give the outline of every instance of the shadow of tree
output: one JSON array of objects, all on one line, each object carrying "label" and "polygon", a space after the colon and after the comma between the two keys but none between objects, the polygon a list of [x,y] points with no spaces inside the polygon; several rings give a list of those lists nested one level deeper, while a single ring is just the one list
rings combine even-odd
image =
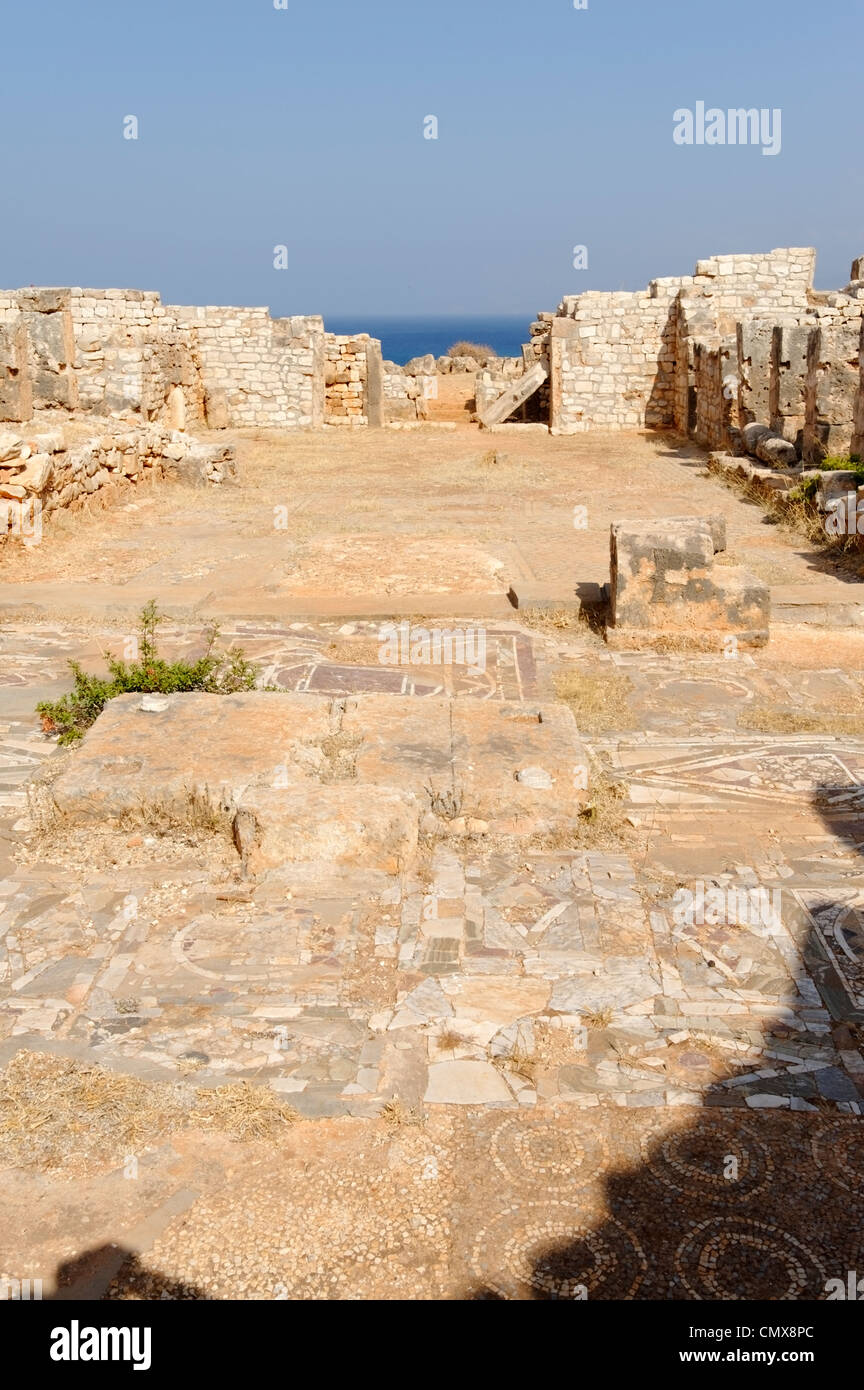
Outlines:
[{"label": "shadow of tree", "polygon": [[104,1244],[86,1251],[59,1265],[56,1272],[56,1292],[45,1301],[110,1301],[127,1299],[131,1291],[140,1298],[148,1300],[209,1301],[210,1296],[195,1285],[172,1279],[145,1265],[136,1253],[118,1244]]}]

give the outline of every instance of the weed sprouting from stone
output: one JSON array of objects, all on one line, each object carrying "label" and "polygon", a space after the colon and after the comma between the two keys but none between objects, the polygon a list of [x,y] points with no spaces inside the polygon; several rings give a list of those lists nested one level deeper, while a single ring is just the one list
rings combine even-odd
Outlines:
[{"label": "weed sprouting from stone", "polygon": [[139,618],[137,660],[127,661],[106,654],[108,677],[89,675],[75,660],[68,663],[74,679],[74,689],[56,701],[43,701],[36,706],[45,734],[58,734],[58,742],[65,745],[78,741],[97,718],[109,701],[119,695],[137,692],[167,694],[195,691],[220,694],[228,694],[254,689],[258,672],[236,645],[223,652],[214,651],[219,629],[214,623],[207,628],[204,654],[196,661],[167,661],[159,655],[156,638],[157,629],[164,617],[151,599],[141,611]]}]

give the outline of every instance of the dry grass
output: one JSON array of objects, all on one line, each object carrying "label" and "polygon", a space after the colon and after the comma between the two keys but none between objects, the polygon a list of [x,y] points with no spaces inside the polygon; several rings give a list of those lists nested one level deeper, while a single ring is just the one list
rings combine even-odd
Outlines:
[{"label": "dry grass", "polygon": [[194,1125],[224,1133],[239,1141],[269,1140],[278,1139],[299,1117],[295,1109],[279,1100],[278,1096],[267,1087],[253,1086],[248,1081],[220,1086],[212,1090],[199,1092],[197,1104],[190,1117]]},{"label": "dry grass", "polygon": [[599,629],[591,609],[561,606],[540,608],[530,606],[518,609],[518,621],[523,626],[547,636],[577,636],[596,635]]},{"label": "dry grass", "polygon": [[111,1166],[123,1161],[128,1154],[142,1151],[185,1123],[189,1105],[179,1088],[114,1073],[103,1068],[47,1054],[19,1051],[0,1075],[0,1162],[14,1166],[73,1172],[91,1164]]},{"label": "dry grass", "polygon": [[141,802],[135,809],[123,812],[117,821],[117,828],[122,832],[149,830],[163,835],[208,836],[222,836],[231,839],[233,835],[234,810],[213,806],[209,798],[193,788],[187,793],[186,800]]},{"label": "dry grass", "polygon": [[453,787],[437,790],[428,785],[425,790],[429,798],[431,812],[441,819],[449,822],[459,819],[464,813],[464,792],[459,788]]},{"label": "dry grass", "polygon": [[362,735],[339,731],[323,738],[319,745],[326,761],[320,772],[322,782],[350,780],[356,778],[356,762],[359,750],[363,742]]},{"label": "dry grass", "polygon": [[593,1009],[583,1010],[580,1016],[583,1026],[590,1031],[600,1031],[610,1026],[614,1018],[614,1009],[610,1004]]},{"label": "dry grass", "polygon": [[452,345],[447,352],[447,357],[469,357],[475,359],[481,366],[491,359],[497,358],[498,354],[490,346],[466,340],[460,340]]},{"label": "dry grass", "polygon": [[796,536],[803,536],[817,549],[837,562],[839,567],[859,574],[864,566],[859,538],[855,536],[831,535],[826,532],[823,521],[813,502],[798,494],[796,489],[791,493],[776,492],[755,479],[748,479],[731,474],[715,464],[709,464],[709,471],[743,499],[761,507],[773,523]]},{"label": "dry grass", "polygon": [[348,638],[330,641],[323,653],[327,660],[336,664],[353,665],[376,666],[380,664],[381,643],[375,639],[369,638],[354,639]]},{"label": "dry grass", "polygon": [[254,1087],[244,1082],[196,1092],[190,1085],[146,1081],[98,1066],[45,1053],[20,1051],[0,1074],[0,1165],[63,1171],[71,1176],[92,1167],[105,1168],[124,1162],[129,1155],[139,1155],[181,1128],[202,1128],[223,1133],[238,1141],[277,1139],[299,1117],[267,1087]]},{"label": "dry grass", "polygon": [[743,730],[768,734],[864,734],[864,698],[848,712],[833,711],[822,713],[815,711],[781,708],[765,704],[746,706],[738,716],[738,727]]},{"label": "dry grass", "polygon": [[530,844],[534,849],[557,851],[592,849],[615,849],[627,841],[627,831],[625,818],[626,792],[623,784],[612,778],[599,762],[595,760],[591,763],[589,775],[589,799],[583,806],[579,816],[573,825],[531,837]]},{"label": "dry grass", "polygon": [[541,1064],[541,1059],[536,1051],[529,1051],[523,1047],[516,1045],[509,1053],[501,1055],[493,1059],[496,1065],[512,1074],[523,1078],[531,1083],[535,1083]]},{"label": "dry grass", "polygon": [[601,674],[591,673],[572,668],[561,671],[555,678],[556,696],[570,707],[581,733],[600,734],[634,727],[635,717],[629,703],[629,695],[633,687],[628,678],[612,671]]},{"label": "dry grass", "polygon": [[422,1126],[425,1122],[425,1117],[421,1108],[417,1106],[408,1106],[398,1099],[393,1099],[385,1103],[380,1112],[380,1116],[390,1131],[413,1126]]}]

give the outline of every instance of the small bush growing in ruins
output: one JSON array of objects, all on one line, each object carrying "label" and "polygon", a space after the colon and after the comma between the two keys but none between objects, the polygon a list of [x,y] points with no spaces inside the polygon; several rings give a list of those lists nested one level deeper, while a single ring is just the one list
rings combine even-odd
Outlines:
[{"label": "small bush growing in ruins", "polygon": [[837,455],[827,456],[817,466],[822,471],[845,471],[854,470],[857,476],[864,480],[864,469],[860,468],[861,462],[861,454],[851,453],[847,455]]},{"label": "small bush growing in ruins", "polygon": [[459,341],[448,348],[447,357],[467,357],[474,358],[480,365],[484,365],[491,358],[498,356],[490,346],[473,343],[469,341]]},{"label": "small bush growing in ruins", "polygon": [[452,821],[461,817],[463,813],[463,794],[460,789],[448,788],[438,791],[427,785],[425,789],[430,801],[430,808],[433,814],[446,821]]},{"label": "small bush growing in ruins", "polygon": [[180,660],[171,663],[158,655],[156,631],[163,618],[152,599],[142,609],[139,619],[139,656],[131,662],[106,655],[109,677],[90,676],[74,660],[68,663],[74,678],[74,689],[56,701],[43,701],[36,706],[45,733],[59,735],[59,744],[70,744],[80,739],[111,699],[126,693],[175,693],[197,691],[225,694],[254,689],[258,672],[237,646],[218,654],[214,649],[219,629],[214,623],[206,629],[206,647],[203,655],[195,662]]},{"label": "small bush growing in ruins", "polygon": [[380,1114],[389,1130],[394,1130],[409,1126],[422,1126],[425,1122],[425,1115],[420,1107],[406,1105],[397,1098],[386,1102],[381,1109]]}]

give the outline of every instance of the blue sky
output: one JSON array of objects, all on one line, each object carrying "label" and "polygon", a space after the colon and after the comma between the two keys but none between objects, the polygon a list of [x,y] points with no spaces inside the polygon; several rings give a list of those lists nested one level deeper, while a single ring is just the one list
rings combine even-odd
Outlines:
[{"label": "blue sky", "polygon": [[[637,288],[656,275],[689,273],[699,256],[792,244],[818,247],[817,285],[844,285],[853,256],[864,253],[864,170],[860,156],[860,0],[722,0],[591,0],[578,12],[570,0],[290,0],[282,11],[269,0],[44,0],[6,8],[0,109],[5,137],[0,282],[157,288],[168,303],[268,303],[276,314],[526,314],[555,307],[562,295],[592,288]],[[672,112],[701,100],[709,106],[782,109],[782,151],[772,159],[753,147],[675,145]],[[139,139],[123,140],[123,117],[139,117]],[[588,247],[588,270],[572,269],[572,247]],[[273,247],[288,247],[288,269],[273,269]],[[439,139],[423,139],[425,116],[438,117]]]}]

